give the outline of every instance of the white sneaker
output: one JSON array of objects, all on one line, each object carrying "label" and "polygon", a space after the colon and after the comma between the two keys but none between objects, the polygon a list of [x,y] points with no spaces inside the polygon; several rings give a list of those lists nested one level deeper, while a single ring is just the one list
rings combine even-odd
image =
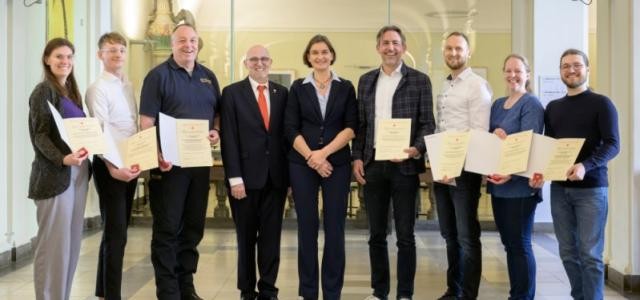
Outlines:
[{"label": "white sneaker", "polygon": [[402,297],[404,298],[400,298],[399,300],[412,300],[410,298]]},{"label": "white sneaker", "polygon": [[381,300],[381,299],[373,295],[371,295],[367,297],[363,300]]}]

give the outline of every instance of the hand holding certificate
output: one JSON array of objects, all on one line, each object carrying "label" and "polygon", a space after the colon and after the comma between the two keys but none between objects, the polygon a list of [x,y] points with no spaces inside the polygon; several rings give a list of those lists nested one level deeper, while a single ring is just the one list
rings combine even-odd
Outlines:
[{"label": "hand holding certificate", "polygon": [[523,172],[516,174],[525,177],[532,178],[537,175],[541,175],[543,180],[559,181],[563,181],[567,179],[567,172],[574,164],[585,140],[584,138],[571,138],[557,139],[537,134],[535,134],[532,140],[531,153],[527,169]]},{"label": "hand holding certificate", "polygon": [[181,167],[198,167],[203,166],[210,167],[213,163],[209,138],[209,127],[208,120],[182,119],[176,119],[167,115],[160,113],[159,119],[160,129],[160,135],[163,159]]},{"label": "hand holding certificate", "polygon": [[378,121],[375,144],[376,144],[375,160],[394,160],[398,159],[402,160],[408,158],[408,154],[404,150],[410,147],[411,119],[384,119]]},{"label": "hand holding certificate", "polygon": [[499,138],[496,134],[478,130],[471,130],[470,135],[469,148],[473,150],[468,153],[465,164],[465,170],[471,172],[487,175],[497,174],[504,175],[508,175],[520,172],[526,170],[529,157],[530,148],[533,132],[532,130],[525,131],[509,135],[503,140]]},{"label": "hand holding certificate", "polygon": [[104,153],[106,149],[104,136],[98,120],[95,118],[71,118],[63,119],[57,110],[49,101],[48,104],[59,132],[62,139],[69,147],[74,152],[83,149],[91,155]]},{"label": "hand holding certificate", "polygon": [[456,132],[448,131],[430,135],[424,137],[433,178],[436,181],[440,181],[446,178],[454,178],[460,176],[467,152],[469,139],[469,132]]},{"label": "hand holding certificate", "polygon": [[158,155],[156,131],[155,126],[142,131],[122,141],[117,145],[112,136],[112,128],[106,123],[104,130],[107,142],[107,150],[103,157],[109,161],[115,166],[119,168],[129,168],[134,172],[152,169],[158,167]]}]

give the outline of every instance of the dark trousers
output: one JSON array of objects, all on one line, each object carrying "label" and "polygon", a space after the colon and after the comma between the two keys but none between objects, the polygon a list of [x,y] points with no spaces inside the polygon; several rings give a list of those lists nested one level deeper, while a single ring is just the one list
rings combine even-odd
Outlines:
[{"label": "dark trousers", "polygon": [[441,234],[446,242],[448,264],[447,277],[447,292],[457,295],[463,299],[477,299],[482,267],[481,258],[480,227],[478,220],[477,211],[479,202],[481,181],[481,175],[463,171],[461,176],[455,178],[456,186],[434,183],[434,190],[436,201],[438,217]]},{"label": "dark trousers", "polygon": [[323,178],[314,170],[305,165],[293,163],[289,163],[290,176],[298,223],[298,257],[299,295],[306,299],[318,299],[319,294],[318,279],[319,270],[318,263],[318,245],[317,241],[319,228],[318,203],[318,188],[322,189],[323,208],[322,210],[325,241],[323,251],[321,276],[323,296],[324,299],[340,299],[344,280],[345,262],[345,223],[348,197],[351,174],[351,169],[349,164],[334,166],[332,174],[327,178]]},{"label": "dark trousers", "polygon": [[412,297],[414,289],[414,281],[416,269],[416,251],[414,231],[416,212],[416,196],[419,184],[418,175],[405,175],[401,173],[397,163],[386,161],[375,161],[368,164],[365,170],[364,198],[366,205],[370,235],[369,242],[369,249],[371,269],[371,283],[375,296],[386,300],[390,290],[390,281],[389,260],[387,246],[388,218],[390,203],[393,207],[393,217],[395,224],[398,251],[397,258],[397,297]]},{"label": "dark trousers", "polygon": [[210,168],[206,167],[182,168],[175,166],[168,172],[160,172],[157,168],[152,171],[152,179],[149,184],[150,188],[151,208],[153,216],[153,229],[151,245],[151,258],[155,272],[157,298],[162,300],[167,299],[180,299],[181,294],[186,294],[194,291],[193,275],[196,271],[199,255],[197,247],[203,236],[209,189],[209,176]]},{"label": "dark trousers", "polygon": [[117,300],[121,299],[121,291],[122,271],[124,252],[127,241],[127,229],[131,215],[132,203],[136,188],[137,180],[135,179],[129,182],[125,182],[115,179],[111,176],[105,163],[101,158],[95,156],[92,165],[95,185],[99,198],[99,203],[103,229],[103,233],[99,251],[95,295],[110,300]]},{"label": "dark trousers", "polygon": [[241,290],[242,294],[253,295],[256,284],[256,245],[257,247],[257,263],[260,279],[257,283],[260,297],[277,297],[278,291],[275,285],[280,261],[280,243],[283,212],[287,189],[280,187],[274,187],[268,178],[266,185],[261,189],[246,189],[247,197],[239,200],[230,196],[230,204],[237,235],[238,253],[238,270],[237,287]]},{"label": "dark trousers", "polygon": [[531,242],[531,237],[534,220],[535,209],[540,198],[536,196],[520,198],[503,198],[492,196],[492,205],[495,222],[500,234],[507,256],[508,273],[510,280],[510,300],[531,300],[535,298],[536,278],[536,264]]}]

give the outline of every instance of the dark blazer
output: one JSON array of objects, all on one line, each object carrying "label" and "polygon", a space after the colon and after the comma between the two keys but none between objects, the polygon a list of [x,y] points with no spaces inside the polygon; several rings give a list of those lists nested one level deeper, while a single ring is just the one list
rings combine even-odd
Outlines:
[{"label": "dark blazer", "polygon": [[260,189],[264,187],[269,175],[274,186],[287,188],[288,184],[288,170],[286,160],[287,146],[284,139],[283,120],[287,97],[287,92],[286,88],[269,80],[270,114],[270,123],[268,132],[265,127],[256,98],[248,78],[228,86],[223,91],[221,105],[221,149],[226,178],[242,177],[246,189]]},{"label": "dark blazer", "polygon": [[[312,151],[320,149],[333,140],[339,132],[346,128],[351,128],[355,133],[357,129],[357,106],[355,90],[351,82],[340,77],[340,81],[332,80],[324,119],[322,116],[320,106],[314,86],[310,83],[303,84],[304,79],[298,79],[291,85],[285,116],[285,135],[291,146],[298,135],[302,136]],[[350,150],[348,144],[341,149],[330,155],[327,159],[332,165],[338,165],[350,163]],[[306,164],[306,160],[293,148],[288,155],[290,162]]]},{"label": "dark blazer", "polygon": [[[432,98],[431,83],[429,77],[425,74],[409,67],[404,62],[401,69],[402,77],[393,96],[392,109],[392,118],[408,118],[412,119],[410,140],[411,146],[416,147],[419,152],[424,154],[426,150],[423,136],[434,133],[435,127]],[[358,88],[358,115],[359,119],[358,132],[353,142],[353,160],[362,159],[365,166],[374,159],[374,154],[375,102],[376,86],[380,69],[376,69],[366,73],[360,77]],[[400,163],[400,170],[402,174],[411,175],[425,172],[424,159],[408,159]]]},{"label": "dark blazer", "polygon": [[72,151],[61,138],[47,102],[51,102],[58,110],[62,115],[62,108],[60,98],[57,94],[52,86],[47,82],[43,81],[36,86],[29,99],[29,132],[35,155],[30,176],[28,196],[30,199],[39,200],[51,198],[64,192],[70,186],[70,167],[63,165],[63,158]]}]

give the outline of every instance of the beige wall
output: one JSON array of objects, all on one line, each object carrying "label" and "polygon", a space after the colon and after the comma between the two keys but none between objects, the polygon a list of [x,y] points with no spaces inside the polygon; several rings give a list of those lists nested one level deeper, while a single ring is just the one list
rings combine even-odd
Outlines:
[{"label": "beige wall", "polygon": [[588,48],[588,52],[590,64],[589,82],[589,86],[594,90],[598,90],[597,81],[598,83],[598,69],[597,64],[598,66],[597,39],[597,34],[593,32],[589,34]]},{"label": "beige wall", "polygon": [[[246,73],[241,61],[246,49],[255,44],[263,44],[268,46],[273,60],[272,71],[293,71],[295,78],[306,76],[311,70],[302,63],[302,53],[308,41],[316,32],[236,32],[235,62],[231,62],[229,32],[204,31],[200,33],[205,45],[199,55],[199,61],[209,67],[215,72],[222,87],[244,78]],[[329,37],[337,53],[337,59],[333,68],[340,76],[352,81],[356,86],[359,76],[369,70],[378,67],[380,60],[375,48],[375,32],[329,32],[324,34]],[[472,67],[486,68],[489,81],[496,96],[504,96],[504,87],[501,70],[504,57],[510,53],[511,43],[510,33],[486,33],[477,35],[472,41],[474,47],[470,63]],[[433,33],[411,32],[407,34],[408,53],[405,57],[405,62],[428,74],[432,80],[435,94],[444,78],[448,73],[442,59],[441,48],[442,33]],[[148,62],[150,53],[142,51],[142,47],[133,45],[130,54],[130,74],[132,81],[138,91],[146,73],[151,67]],[[235,78],[231,79],[230,70],[232,64],[235,69]]]}]

